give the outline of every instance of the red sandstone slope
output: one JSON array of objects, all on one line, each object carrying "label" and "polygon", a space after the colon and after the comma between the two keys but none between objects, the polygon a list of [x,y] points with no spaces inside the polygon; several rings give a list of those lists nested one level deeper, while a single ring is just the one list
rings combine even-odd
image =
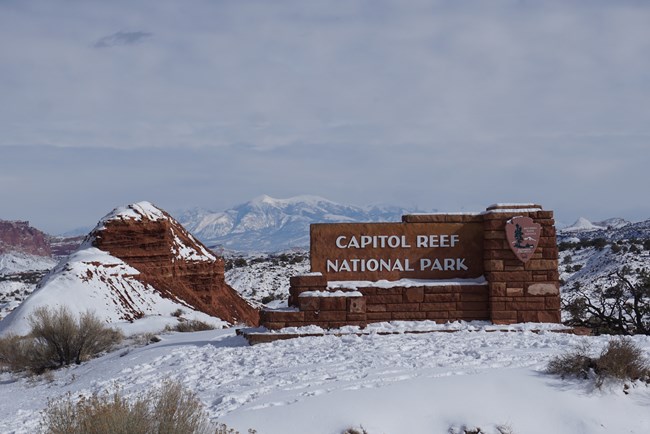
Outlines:
[{"label": "red sandstone slope", "polygon": [[124,208],[118,208],[104,218],[89,235],[92,245],[120,259],[140,272],[135,278],[154,287],[164,297],[181,300],[198,310],[232,323],[245,323],[257,326],[259,319],[259,312],[247,302],[232,288],[224,280],[224,261],[217,257],[198,241],[167,213],[146,202],[141,202]]},{"label": "red sandstone slope", "polygon": [[51,256],[50,246],[47,240],[47,236],[42,232],[30,226],[28,221],[8,221],[0,220],[0,254],[16,251],[33,255],[42,256]]}]

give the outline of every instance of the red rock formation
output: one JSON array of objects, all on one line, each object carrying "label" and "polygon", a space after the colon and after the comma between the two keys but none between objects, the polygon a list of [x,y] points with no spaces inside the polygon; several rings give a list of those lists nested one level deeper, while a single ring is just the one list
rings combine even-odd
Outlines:
[{"label": "red rock formation", "polygon": [[67,256],[78,249],[85,238],[85,236],[66,237],[54,236],[50,236],[48,240],[53,257],[54,256]]},{"label": "red rock formation", "polygon": [[122,260],[140,272],[137,279],[154,287],[164,296],[181,300],[198,310],[232,323],[246,323],[252,325],[259,325],[259,312],[239,295],[224,279],[224,262],[222,258],[217,257],[191,235],[167,213],[156,208],[145,201],[114,212],[105,218],[90,235],[94,246]]},{"label": "red rock formation", "polygon": [[15,251],[41,256],[50,256],[51,252],[50,247],[45,234],[37,229],[31,227],[27,221],[8,221],[0,220],[0,254]]}]

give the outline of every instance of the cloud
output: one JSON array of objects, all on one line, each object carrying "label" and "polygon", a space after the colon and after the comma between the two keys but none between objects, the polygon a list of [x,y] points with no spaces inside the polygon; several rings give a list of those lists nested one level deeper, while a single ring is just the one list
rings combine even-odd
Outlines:
[{"label": "cloud", "polygon": [[[129,157],[129,152],[160,154],[154,174],[171,172],[201,187],[197,196],[168,193],[171,207],[205,203],[200,199],[219,196],[228,206],[263,193],[279,196],[310,192],[352,203],[404,201],[426,208],[479,210],[490,202],[538,201],[567,213],[572,221],[581,214],[596,220],[634,209],[624,217],[650,216],[650,205],[641,202],[650,153],[646,151],[650,134],[650,26],[650,1],[511,0],[460,2],[456,0],[335,0],[309,3],[301,0],[195,1],[190,8],[172,0],[78,2],[73,13],[39,0],[0,3],[0,94],[3,102],[0,106],[0,166],[9,164],[4,146],[71,147],[65,157],[74,159],[78,149],[95,150],[111,161]],[[212,164],[176,166],[184,150]],[[196,173],[220,172],[220,181],[206,189]],[[146,50],[112,49],[145,41],[155,35]],[[14,192],[0,203],[11,203],[12,197],[31,197],[32,191]],[[48,178],[37,173],[24,181],[49,184]],[[125,181],[115,178],[115,190],[130,191]],[[178,179],[162,188],[160,195],[174,191]],[[27,169],[11,164],[0,175],[15,166],[14,178]],[[122,169],[118,166],[106,167],[104,177]],[[115,29],[147,29],[143,31],[115,33]],[[95,41],[98,35],[107,35],[89,46],[78,41]]]},{"label": "cloud", "polygon": [[152,36],[152,33],[139,31],[127,32],[120,31],[113,34],[98,39],[94,45],[95,48],[105,48],[117,46],[132,45],[140,43]]}]

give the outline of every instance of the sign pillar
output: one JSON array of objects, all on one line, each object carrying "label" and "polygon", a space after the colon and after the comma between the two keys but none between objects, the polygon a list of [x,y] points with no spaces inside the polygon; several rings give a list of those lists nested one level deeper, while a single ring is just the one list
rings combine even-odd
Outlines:
[{"label": "sign pillar", "polygon": [[[484,267],[489,286],[489,302],[491,320],[497,324],[507,324],[521,322],[560,322],[560,304],[557,242],[552,211],[542,211],[538,205],[495,205],[488,208],[484,216]],[[534,225],[539,225],[539,238],[535,244],[536,249],[524,248],[528,250],[523,258],[513,249],[507,233],[508,225],[518,221],[524,221],[529,227],[531,223],[528,219],[532,220]]]}]

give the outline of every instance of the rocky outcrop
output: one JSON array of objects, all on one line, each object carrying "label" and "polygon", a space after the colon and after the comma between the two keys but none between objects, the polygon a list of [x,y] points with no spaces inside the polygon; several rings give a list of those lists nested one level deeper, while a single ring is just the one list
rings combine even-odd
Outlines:
[{"label": "rocky outcrop", "polygon": [[195,309],[232,323],[245,323],[256,326],[259,321],[259,312],[247,302],[232,288],[224,280],[224,262],[222,258],[217,257],[198,241],[167,213],[146,202],[141,202],[124,208],[117,209],[103,219],[89,235],[88,241],[95,247],[120,259],[141,273],[134,278],[153,287],[163,296],[186,303]]},{"label": "rocky outcrop", "polygon": [[86,236],[63,237],[65,236],[50,236],[48,240],[53,257],[64,257],[69,255],[75,251],[80,247],[82,243]]},{"label": "rocky outcrop", "polygon": [[0,254],[11,252],[20,252],[40,256],[51,256],[51,251],[46,234],[30,226],[28,221],[8,221],[0,220]]}]

